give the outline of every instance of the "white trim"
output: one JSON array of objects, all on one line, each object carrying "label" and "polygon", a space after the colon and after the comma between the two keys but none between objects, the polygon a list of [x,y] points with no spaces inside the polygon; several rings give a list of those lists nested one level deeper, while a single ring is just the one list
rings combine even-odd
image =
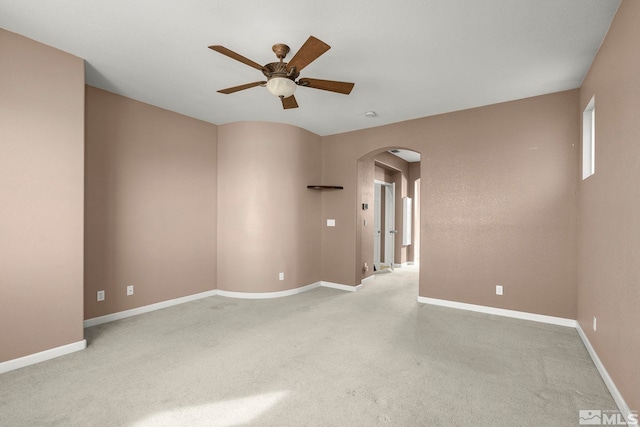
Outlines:
[{"label": "white trim", "polygon": [[219,296],[234,298],[247,299],[266,299],[283,297],[298,294],[321,286],[321,282],[316,282],[311,284],[297,288],[282,291],[254,293],[220,290],[216,291]]},{"label": "white trim", "polygon": [[582,133],[582,179],[584,180],[595,173],[595,94],[589,102],[582,115],[583,128]]},{"label": "white trim", "polygon": [[85,349],[87,345],[86,340],[83,340],[43,351],[15,359],[10,360],[0,363],[0,374],[42,362],[79,351]]},{"label": "white trim", "polygon": [[428,304],[466,310],[508,317],[545,323],[575,328],[577,324],[576,320],[525,312],[497,308],[438,299],[418,296],[418,302]]},{"label": "white trim", "polygon": [[217,295],[219,291],[214,290],[204,292],[187,296],[169,300],[144,306],[119,312],[85,320],[84,325],[85,328],[94,326],[106,323],[157,310],[192,301]]},{"label": "white trim", "polygon": [[386,185],[390,185],[395,184],[392,182],[388,182],[377,179],[374,179],[374,184]]},{"label": "white trim", "polygon": [[329,282],[320,281],[301,287],[283,291],[256,293],[240,292],[221,290],[213,290],[161,302],[119,312],[85,320],[84,325],[85,328],[94,326],[122,319],[192,301],[218,295],[218,296],[245,299],[265,299],[276,298],[294,295],[314,289],[321,286],[339,289],[345,291],[355,291],[360,289],[363,285],[354,286],[350,286]]},{"label": "white trim", "polygon": [[402,202],[402,246],[408,246],[412,244],[412,218],[413,220],[412,198],[406,196],[401,198]]},{"label": "white trim", "polygon": [[576,326],[577,331],[591,358],[604,382],[617,405],[619,410],[624,416],[627,421],[630,421],[628,417],[631,412],[623,397],[615,385],[615,384],[597,354],[580,325],[578,322]]},{"label": "white trim", "polygon": [[353,292],[360,290],[363,286],[362,284],[355,286],[353,286],[341,284],[331,282],[321,281],[321,286],[324,287],[332,288],[344,291],[348,291]]},{"label": "white trim", "polygon": [[[418,296],[418,302],[428,304],[485,313],[490,314],[546,323],[575,328],[599,373],[613,398],[620,412],[625,418],[627,422],[633,421],[629,417],[630,414],[638,414],[632,412],[604,366],[580,325],[576,320],[555,317],[524,312],[503,309],[444,300]],[[629,425],[637,425],[637,421],[634,418],[635,423]]]},{"label": "white trim", "polygon": [[363,285],[367,282],[375,280],[375,274],[372,274],[372,275],[362,279],[361,281],[361,285]]}]

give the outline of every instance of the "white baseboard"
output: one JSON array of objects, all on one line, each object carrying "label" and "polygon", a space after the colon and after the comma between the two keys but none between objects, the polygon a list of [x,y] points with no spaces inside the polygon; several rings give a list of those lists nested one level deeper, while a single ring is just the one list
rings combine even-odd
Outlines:
[{"label": "white baseboard", "polygon": [[353,292],[357,291],[361,289],[363,285],[361,284],[356,286],[352,286],[341,284],[331,282],[321,281],[321,286],[324,287],[332,288],[344,291],[348,291]]},{"label": "white baseboard", "polygon": [[225,297],[237,298],[244,299],[261,299],[278,298],[297,294],[308,291],[321,286],[321,282],[316,282],[311,284],[297,288],[282,291],[258,293],[236,292],[232,291],[218,290],[217,295]]},{"label": "white baseboard", "polygon": [[28,366],[69,354],[85,349],[87,344],[85,339],[83,340],[36,353],[15,359],[14,359],[0,363],[0,374]]},{"label": "white baseboard", "polygon": [[491,307],[458,302],[418,296],[418,302],[428,304],[484,313],[489,314],[502,316],[551,324],[575,328],[577,325],[577,320],[556,317],[532,313],[510,310]]},{"label": "white baseboard", "polygon": [[578,322],[575,320],[523,312],[457,302],[424,297],[418,296],[418,302],[423,303],[491,314],[558,325],[562,326],[573,327],[576,329],[592,360],[615,402],[620,412],[625,418],[629,425],[638,425],[637,419],[628,417],[631,414],[637,416],[637,412],[632,412],[610,376]]},{"label": "white baseboard", "polygon": [[361,285],[363,285],[367,282],[375,280],[375,276],[376,277],[373,273],[372,275],[361,280]]},{"label": "white baseboard", "polygon": [[634,424],[630,422],[629,415],[631,411],[616,386],[594,349],[580,325],[577,322],[576,327],[577,331],[591,358],[602,378],[609,391],[617,405],[620,412],[625,418],[630,425],[638,425],[636,420]]},{"label": "white baseboard", "polygon": [[188,302],[217,295],[219,291],[215,290],[214,290],[204,292],[187,296],[169,300],[144,306],[98,317],[85,320],[84,325],[85,328],[94,326],[114,321],[149,312]]},{"label": "white baseboard", "polygon": [[85,320],[84,325],[85,328],[94,326],[134,316],[145,313],[212,296],[220,296],[233,298],[250,299],[260,299],[277,298],[294,295],[314,289],[321,286],[339,289],[345,291],[355,291],[360,289],[363,285],[354,286],[350,286],[329,282],[320,281],[301,287],[283,291],[258,293],[238,292],[222,290],[213,290],[161,302],[140,307]]}]

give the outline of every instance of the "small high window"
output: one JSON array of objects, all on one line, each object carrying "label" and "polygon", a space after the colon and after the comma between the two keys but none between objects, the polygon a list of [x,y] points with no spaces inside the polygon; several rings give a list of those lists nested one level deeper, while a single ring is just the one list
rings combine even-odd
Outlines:
[{"label": "small high window", "polygon": [[591,99],[583,113],[582,151],[582,179],[584,180],[595,173],[595,96],[591,98]]}]

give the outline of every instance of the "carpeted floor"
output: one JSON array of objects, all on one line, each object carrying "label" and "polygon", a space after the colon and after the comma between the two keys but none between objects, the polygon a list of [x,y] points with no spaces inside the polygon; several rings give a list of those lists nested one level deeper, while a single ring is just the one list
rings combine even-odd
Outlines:
[{"label": "carpeted floor", "polygon": [[0,375],[0,426],[368,426],[577,426],[579,409],[617,409],[574,329],[432,306],[417,303],[417,267],[411,266],[380,275],[355,294],[322,287],[290,297],[267,300],[243,300],[213,297],[86,329],[87,350]]}]

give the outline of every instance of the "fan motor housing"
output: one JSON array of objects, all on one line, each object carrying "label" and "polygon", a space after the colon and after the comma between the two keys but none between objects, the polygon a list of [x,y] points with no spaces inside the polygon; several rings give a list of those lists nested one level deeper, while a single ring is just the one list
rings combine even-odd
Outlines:
[{"label": "fan motor housing", "polygon": [[299,76],[299,72],[294,68],[288,71],[287,68],[287,63],[283,62],[274,62],[265,65],[261,70],[265,76],[269,79],[275,77],[279,77],[288,78],[294,81]]}]

